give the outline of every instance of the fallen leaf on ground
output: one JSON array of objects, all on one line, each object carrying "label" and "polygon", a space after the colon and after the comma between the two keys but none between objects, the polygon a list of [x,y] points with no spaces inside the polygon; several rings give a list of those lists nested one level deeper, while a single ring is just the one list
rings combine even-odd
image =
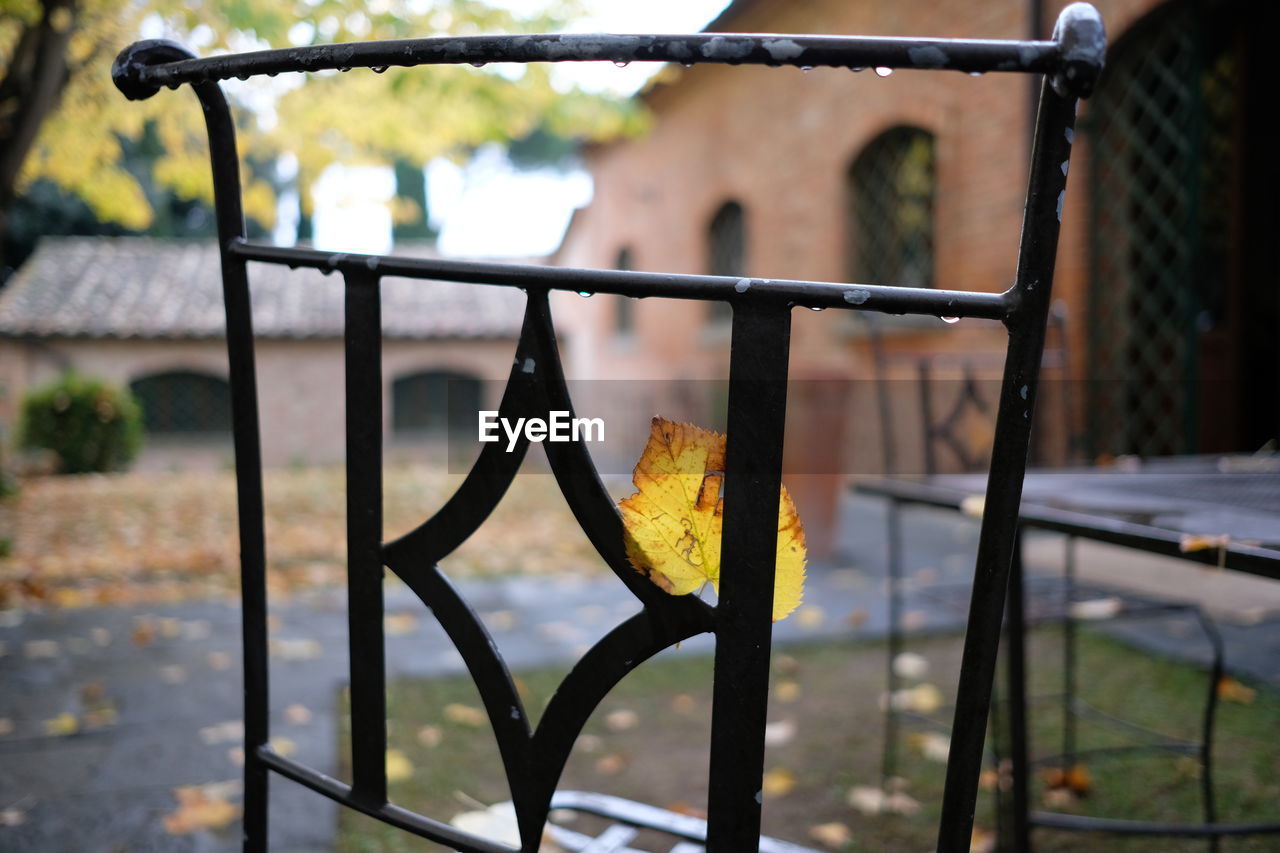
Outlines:
[{"label": "fallen leaf on ground", "polygon": [[296,725],[306,725],[312,720],[312,712],[306,706],[296,703],[286,706],[283,712],[283,716],[286,722]]},{"label": "fallen leaf on ground", "polygon": [[457,724],[475,727],[481,727],[487,723],[487,717],[484,711],[479,708],[459,703],[450,703],[444,707],[443,713],[446,720]]},{"label": "fallen leaf on ground", "polygon": [[921,753],[926,759],[944,764],[948,761],[950,742],[949,738],[936,732],[915,733],[909,737],[909,743]]},{"label": "fallen leaf on ground", "polygon": [[1069,613],[1073,618],[1085,620],[1100,620],[1113,618],[1123,610],[1123,602],[1120,598],[1112,596],[1104,598],[1081,601],[1072,603],[1069,609]]},{"label": "fallen leaf on ground", "polygon": [[508,610],[500,610],[482,614],[482,621],[488,626],[490,630],[497,632],[510,631],[518,624],[518,616],[514,611]]},{"label": "fallen leaf on ground", "polygon": [[457,814],[450,820],[450,824],[459,830],[501,843],[518,847],[521,843],[514,805],[509,801],[495,804],[487,808],[468,811]]},{"label": "fallen leaf on ground", "polygon": [[595,761],[595,768],[597,772],[606,775],[614,775],[620,772],[630,764],[631,760],[630,752],[620,751],[605,755]]},{"label": "fallen leaf on ground", "polygon": [[386,778],[389,783],[397,783],[409,779],[414,774],[414,766],[408,757],[398,749],[387,749],[386,754]]},{"label": "fallen leaf on ground", "polygon": [[982,518],[985,508],[985,494],[981,495],[969,495],[962,499],[960,505],[960,511],[964,514],[974,518]]},{"label": "fallen leaf on ground", "polygon": [[1256,690],[1245,685],[1231,676],[1222,676],[1217,685],[1217,694],[1220,699],[1241,704],[1252,704],[1256,697]]},{"label": "fallen leaf on ground", "polygon": [[297,745],[292,739],[280,736],[274,736],[269,739],[269,745],[272,750],[283,757],[290,757],[296,754],[297,750]]},{"label": "fallen leaf on ground", "polygon": [[317,641],[309,639],[274,639],[269,641],[269,649],[271,656],[280,658],[287,661],[316,659],[322,655],[322,647]]},{"label": "fallen leaf on ground", "polygon": [[407,612],[399,612],[384,616],[384,630],[388,636],[404,636],[417,631],[419,626],[418,619],[414,614]]},{"label": "fallen leaf on ground", "polygon": [[837,822],[818,824],[810,828],[808,834],[811,839],[825,846],[835,849],[842,848],[852,840],[852,832],[847,825]]},{"label": "fallen leaf on ground", "polygon": [[892,697],[888,699],[882,695],[880,704],[883,709],[888,702],[896,710],[927,714],[933,713],[941,707],[943,700],[940,690],[934,685],[926,682],[910,688],[894,691]]},{"label": "fallen leaf on ground", "polygon": [[692,713],[697,707],[697,702],[693,697],[687,694],[678,694],[673,696],[670,702],[670,706],[672,710],[678,713],[685,714]]},{"label": "fallen leaf on ground", "polygon": [[240,806],[230,803],[219,786],[185,786],[176,788],[173,792],[179,803],[177,810],[163,817],[163,824],[167,832],[174,835],[188,834],[203,829],[219,829],[225,827],[240,814]]},{"label": "fallen leaf on ground", "polygon": [[216,671],[225,671],[231,668],[233,662],[230,653],[216,651],[209,653],[206,657],[206,661],[209,667]]},{"label": "fallen leaf on ground", "polygon": [[639,722],[639,716],[634,711],[627,709],[620,709],[615,711],[608,713],[605,718],[606,727],[615,732],[624,731],[635,727]]},{"label": "fallen leaf on ground", "polygon": [[1179,551],[1187,553],[1226,547],[1232,542],[1228,534],[1210,535],[1196,535],[1188,534],[1182,536],[1179,545]]},{"label": "fallen leaf on ground", "polygon": [[16,827],[22,825],[26,819],[26,813],[19,809],[10,807],[0,810],[0,827]]},{"label": "fallen leaf on ground", "polygon": [[198,729],[198,735],[205,744],[212,745],[243,740],[244,734],[244,728],[242,720],[228,720]]},{"label": "fallen leaf on ground", "polygon": [[797,779],[793,772],[783,767],[777,767],[765,772],[762,782],[762,792],[765,797],[772,797],[779,798],[787,796],[796,787]]},{"label": "fallen leaf on ground", "polygon": [[44,728],[47,735],[54,736],[66,736],[74,734],[79,730],[79,722],[75,716],[66,711],[54,717],[44,721]]},{"label": "fallen leaf on ground", "polygon": [[922,678],[927,674],[929,667],[927,659],[917,653],[909,652],[904,652],[897,655],[893,661],[893,670],[896,675],[901,678],[916,680]]},{"label": "fallen leaf on ground", "polygon": [[[678,423],[654,417],[648,443],[632,474],[637,492],[618,503],[623,517],[626,550],[632,566],[674,596],[694,593],[709,583],[718,592],[724,507],[720,493],[724,478],[726,437],[686,423]],[[774,621],[787,617],[801,602],[806,554],[804,531],[791,497],[784,486],[780,492],[773,615]]]},{"label": "fallen leaf on ground", "polygon": [[1066,790],[1074,797],[1083,797],[1088,795],[1092,786],[1091,777],[1086,767],[1080,764],[1075,764],[1067,768],[1055,767],[1050,767],[1042,769],[1042,777],[1049,790]]},{"label": "fallen leaf on ground", "polygon": [[859,607],[850,611],[846,618],[846,622],[850,628],[855,629],[861,628],[866,622],[868,618],[868,612],[863,608]]},{"label": "fallen leaf on ground", "polygon": [[799,697],[801,693],[800,685],[794,681],[787,680],[779,682],[775,685],[773,693],[778,702],[789,703],[796,701]]},{"label": "fallen leaf on ground", "polygon": [[159,674],[162,681],[169,684],[179,684],[184,683],[187,679],[187,674],[185,668],[180,665],[174,664],[160,666]]},{"label": "fallen leaf on ground", "polygon": [[887,792],[882,788],[870,786],[855,786],[849,791],[846,800],[849,805],[863,814],[870,815],[885,813],[899,814],[908,816],[916,814],[922,809],[920,803],[901,790],[902,784],[892,785],[893,790]]},{"label": "fallen leaf on ground", "polygon": [[916,631],[922,629],[928,623],[928,617],[926,612],[921,610],[914,610],[905,612],[901,619],[901,627],[906,631]]},{"label": "fallen leaf on ground", "polygon": [[707,819],[707,813],[705,809],[684,801],[676,801],[678,802],[668,804],[665,808],[669,811],[701,819]]},{"label": "fallen leaf on ground", "polygon": [[997,839],[994,832],[975,826],[972,832],[971,837],[970,853],[992,853],[995,849]]},{"label": "fallen leaf on ground", "polygon": [[820,607],[813,605],[803,605],[796,612],[797,621],[803,628],[810,629],[815,629],[821,626],[825,620],[825,611]]},{"label": "fallen leaf on ground", "polygon": [[26,657],[30,659],[48,659],[56,657],[60,654],[60,644],[55,640],[31,640],[24,643],[24,652]]},{"label": "fallen leaf on ground", "polygon": [[443,731],[439,726],[431,725],[420,726],[417,731],[416,736],[418,743],[428,748],[433,748],[439,745],[443,738]]},{"label": "fallen leaf on ground", "polygon": [[797,726],[793,719],[786,719],[766,724],[764,732],[764,740],[767,745],[783,745],[793,740],[797,732]]}]

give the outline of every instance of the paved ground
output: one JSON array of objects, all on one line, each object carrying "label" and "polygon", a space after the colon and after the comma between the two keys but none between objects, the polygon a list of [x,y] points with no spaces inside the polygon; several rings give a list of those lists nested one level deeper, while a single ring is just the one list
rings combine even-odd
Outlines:
[{"label": "paved ground", "polygon": [[[0,612],[0,726],[0,792],[0,849],[9,853],[237,850],[234,822],[227,833],[169,834],[163,819],[175,811],[174,787],[226,782],[234,793],[240,732],[239,613],[230,603],[194,603],[157,610],[103,609],[34,613]],[[336,697],[346,679],[345,604],[340,594],[315,593],[273,609],[273,731],[298,758],[326,771],[336,769]],[[487,619],[512,668],[571,659],[636,607],[617,582],[563,577],[460,583],[465,595]],[[779,643],[821,636],[880,636],[884,631],[883,509],[871,500],[850,499],[844,513],[845,555],[837,565],[811,567],[807,610],[777,625]],[[964,594],[950,584],[967,578],[976,535],[972,523],[923,509],[912,517],[907,555],[908,609],[912,624],[922,630],[954,628],[964,620]],[[1238,590],[1227,575],[1205,581],[1199,568],[1195,574],[1156,590],[1211,598],[1235,672],[1280,685],[1280,584]],[[420,604],[401,586],[388,589],[388,667],[392,675],[422,676],[462,672],[462,662]],[[278,778],[273,783],[273,851],[329,850],[337,812],[328,802]],[[1206,645],[1186,616],[1116,623],[1107,629],[1160,653],[1203,661]],[[1099,590],[1121,578],[1133,555],[1090,550],[1081,570],[1082,582]],[[1047,537],[1031,542],[1031,569],[1050,573],[1061,545]],[[102,725],[69,734],[50,734],[49,724],[96,713]],[[707,641],[684,643],[685,654],[707,650]],[[1144,578],[1160,568],[1143,563]]]}]

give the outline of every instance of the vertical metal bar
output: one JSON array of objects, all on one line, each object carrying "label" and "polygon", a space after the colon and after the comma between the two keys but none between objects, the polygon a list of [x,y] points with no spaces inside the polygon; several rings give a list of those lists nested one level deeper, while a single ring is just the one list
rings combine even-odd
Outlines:
[{"label": "vertical metal bar", "polygon": [[229,254],[228,245],[245,234],[234,123],[219,85],[206,82],[193,87],[202,105],[209,142],[223,283],[237,491],[237,511],[240,554],[245,745],[243,851],[254,853],[266,850],[268,825],[267,816],[268,769],[257,753],[269,742],[268,643],[264,508],[251,301],[245,262]]},{"label": "vertical metal bar", "polygon": [[1060,220],[1077,98],[1058,94],[1046,78],[1043,84],[1014,292],[1018,302],[1007,322],[1010,334],[998,413],[955,709],[937,847],[939,853],[968,853],[970,843],[1002,620],[1029,443],[1031,418],[1043,347]]},{"label": "vertical metal bar", "polygon": [[1010,826],[1013,836],[1012,848],[1020,853],[1029,853],[1031,846],[1029,822],[1029,779],[1026,674],[1025,597],[1022,552],[1023,540],[1020,532],[1016,534],[1010,572],[1007,609],[1007,659],[1010,754],[1012,781],[1011,795],[1008,799],[1012,811]]},{"label": "vertical metal bar", "polygon": [[729,387],[722,562],[716,622],[707,853],[748,853],[759,849],[765,724],[767,709],[773,597],[789,353],[790,315],[788,307],[742,302],[734,306]]},{"label": "vertical metal bar", "polygon": [[881,774],[883,785],[887,786],[890,779],[896,774],[898,739],[898,711],[892,702],[899,685],[895,664],[903,646],[901,618],[902,604],[901,600],[902,556],[901,518],[902,508],[901,502],[890,497],[887,509],[887,557],[886,572],[888,613],[886,630],[888,647],[887,655],[886,689],[888,699],[885,712],[885,742],[883,748]]},{"label": "vertical metal bar", "polygon": [[348,272],[345,277],[345,389],[346,393],[348,598],[353,782],[352,796],[369,805],[380,806],[387,801],[385,765],[386,734],[382,541],[382,428],[381,323],[379,279],[372,274]]},{"label": "vertical metal bar", "polygon": [[1076,538],[1068,535],[1065,540],[1064,568],[1063,661],[1063,688],[1062,711],[1063,738],[1062,749],[1063,758],[1061,768],[1065,773],[1075,762],[1077,736],[1076,691],[1076,647],[1077,637],[1076,622],[1072,609],[1075,592],[1076,566]]},{"label": "vertical metal bar", "polygon": [[[1212,760],[1214,727],[1217,709],[1219,686],[1224,674],[1222,637],[1215,624],[1198,606],[1193,612],[1210,642],[1212,659],[1210,674],[1210,683],[1203,717],[1199,760],[1202,803],[1205,822],[1210,825],[1216,822],[1216,807]],[[1209,853],[1218,853],[1221,847],[1221,836],[1213,835],[1208,838]]]},{"label": "vertical metal bar", "polygon": [[922,428],[924,432],[923,454],[924,472],[928,477],[938,473],[935,445],[935,441],[939,435],[932,417],[933,411],[931,380],[931,366],[927,357],[917,361],[917,376]]}]

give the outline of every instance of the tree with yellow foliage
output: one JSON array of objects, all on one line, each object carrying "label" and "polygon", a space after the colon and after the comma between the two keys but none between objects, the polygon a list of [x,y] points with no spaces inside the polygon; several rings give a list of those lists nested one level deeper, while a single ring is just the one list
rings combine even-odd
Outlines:
[{"label": "tree with yellow foliage", "polygon": [[[526,17],[480,0],[372,0],[357,7],[337,0],[149,0],[0,0],[0,246],[15,199],[36,180],[45,179],[84,200],[99,218],[135,229],[147,228],[153,214],[142,188],[121,162],[122,139],[137,139],[149,123],[160,138],[164,152],[154,164],[155,180],[185,199],[212,198],[203,127],[195,99],[181,94],[129,103],[111,85],[109,64],[117,51],[140,36],[161,33],[205,56],[212,52],[372,39],[556,30],[577,11],[575,0],[548,0],[540,12]],[[490,68],[393,69],[384,74],[323,72],[225,84],[238,113],[242,151],[265,162],[287,150],[297,157],[301,177],[313,179],[330,163],[422,163],[439,156],[459,155],[484,142],[516,139],[540,128],[575,137],[603,138],[636,127],[636,110],[616,100],[552,86],[547,67],[531,65],[516,73]],[[274,220],[274,192],[260,178],[245,185],[245,212],[266,225]],[[310,208],[306,180],[299,181],[304,209]]]}]

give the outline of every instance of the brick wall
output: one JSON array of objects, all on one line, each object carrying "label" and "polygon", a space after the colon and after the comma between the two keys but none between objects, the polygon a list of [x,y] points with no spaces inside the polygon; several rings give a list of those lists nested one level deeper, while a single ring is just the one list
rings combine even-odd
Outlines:
[{"label": "brick wall", "polygon": [[[672,79],[646,95],[654,126],[644,138],[596,147],[587,156],[595,182],[595,198],[576,218],[555,262],[571,266],[612,266],[621,249],[629,248],[634,269],[706,273],[706,228],[716,209],[730,199],[746,208],[748,275],[841,281],[850,278],[846,175],[854,159],[877,134],[897,125],[915,125],[934,134],[936,163],[935,236],[936,287],[1000,291],[1014,276],[1027,169],[1030,81],[1026,76],[990,74],[975,80],[961,73],[897,71],[885,79],[865,70],[701,66],[669,69]],[[727,374],[728,336],[705,323],[706,305],[647,299],[635,305],[634,335],[615,333],[615,296],[583,300],[566,295],[557,304],[576,333],[566,356],[570,372],[578,377],[721,378]],[[1025,38],[1029,6],[1021,0],[818,0],[803,3],[751,2],[716,28],[734,31]],[[792,398],[787,459],[795,470],[815,471],[814,456],[829,455],[828,470],[841,473],[882,471],[881,437],[872,382],[844,384],[844,417],[830,418],[829,403]],[[796,379],[867,380],[872,374],[863,326],[843,312],[795,312],[791,364]],[[1085,152],[1078,151],[1068,192],[1056,292],[1067,304],[1070,318],[1084,318],[1086,262]],[[901,351],[950,350],[1002,352],[1005,335],[997,324],[967,321],[949,329],[929,319],[896,325],[887,336],[887,347]],[[914,392],[893,383],[902,467],[918,469],[920,458]],[[1103,0],[1097,3],[1113,39],[1157,0]],[[1063,412],[1060,394],[1042,396],[1042,446],[1065,448],[1067,430],[1053,424]],[[1082,322],[1069,324],[1073,376],[1083,367]],[[813,486],[814,505],[828,505],[837,477]],[[1045,0],[1044,19],[1048,29],[1065,1]]]}]

